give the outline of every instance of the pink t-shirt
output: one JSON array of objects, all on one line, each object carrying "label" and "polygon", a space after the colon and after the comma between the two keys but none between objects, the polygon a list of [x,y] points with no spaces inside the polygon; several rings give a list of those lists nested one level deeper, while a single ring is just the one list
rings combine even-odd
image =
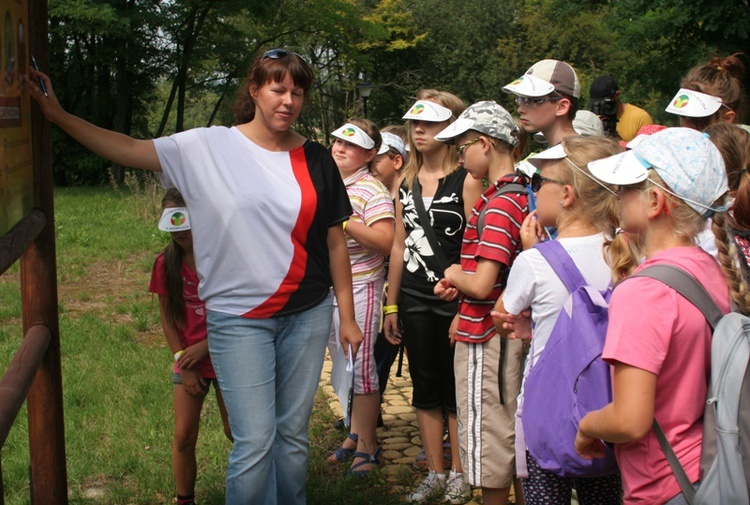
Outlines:
[{"label": "pink t-shirt", "polygon": [[[702,421],[710,369],[711,330],[705,318],[697,308],[675,291],[659,281],[647,278],[631,278],[614,289],[610,305],[609,325],[602,358],[611,363],[619,362],[657,374],[655,416],[692,482],[698,481],[702,436]],[[681,492],[653,430],[642,440],[616,445],[615,449],[622,476],[625,504],[660,504]],[[678,266],[690,273],[703,285],[722,311],[729,312],[728,290],[717,262],[707,253],[697,247],[678,247],[659,252],[644,262],[638,270],[657,263],[666,263]]]},{"label": "pink t-shirt", "polygon": [[[185,307],[185,323],[184,328],[178,329],[184,349],[207,338],[205,303],[198,296],[198,288],[199,280],[197,272],[183,263],[181,267],[181,272],[183,284],[183,296]],[[161,253],[156,259],[149,288],[149,292],[161,295],[167,295],[165,260]],[[210,358],[210,356],[206,356],[192,368],[204,378],[217,378]],[[175,362],[173,371],[180,374],[180,369]]]}]

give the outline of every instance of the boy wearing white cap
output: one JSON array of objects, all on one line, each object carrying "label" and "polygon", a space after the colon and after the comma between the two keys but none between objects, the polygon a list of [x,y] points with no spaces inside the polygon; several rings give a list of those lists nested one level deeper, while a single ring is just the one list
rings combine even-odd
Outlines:
[{"label": "boy wearing white cap", "polygon": [[[385,277],[384,258],[389,252],[393,244],[395,215],[393,203],[385,186],[370,174],[369,167],[381,144],[381,136],[376,126],[368,120],[354,118],[331,134],[336,138],[331,151],[347,190],[353,211],[351,218],[343,224],[352,271],[355,316],[364,338],[355,359],[350,432],[341,446],[327,461],[334,462],[354,457],[349,472],[356,475],[364,475],[380,464],[381,451],[376,439],[376,426],[380,405],[380,386],[373,354],[379,320],[380,300]],[[348,350],[339,348],[338,325],[334,323],[329,340],[329,351],[334,359],[344,359]],[[347,398],[340,398],[345,405]]]},{"label": "boy wearing white cap", "polygon": [[504,92],[515,95],[520,117],[525,130],[530,133],[541,132],[551,147],[558,144],[566,137],[578,135],[572,124],[577,112],[581,89],[575,70],[568,64],[561,61],[548,59],[537,62],[522,76],[502,88]]},{"label": "boy wearing white cap", "polygon": [[[381,132],[382,140],[382,144],[372,164],[372,174],[386,186],[389,190],[393,199],[397,198],[398,188],[398,184],[400,172],[406,161],[407,155],[404,141],[402,137],[394,133],[388,131],[384,128]],[[396,128],[395,126],[385,128]]]},{"label": "boy wearing white cap", "polygon": [[446,301],[460,295],[459,312],[452,326],[451,337],[455,342],[455,369],[460,452],[462,465],[469,484],[482,487],[484,504],[506,504],[515,475],[514,450],[514,419],[523,363],[523,343],[519,340],[509,340],[498,334],[490,314],[495,302],[504,288],[505,273],[521,250],[520,226],[528,212],[528,194],[525,188],[525,179],[515,174],[513,150],[517,142],[518,129],[512,116],[494,101],[477,102],[465,110],[456,121],[436,136],[437,140],[457,145],[460,163],[477,180],[487,177],[494,182],[475,204],[465,232],[461,252],[461,263],[449,266],[435,288],[435,293]]}]

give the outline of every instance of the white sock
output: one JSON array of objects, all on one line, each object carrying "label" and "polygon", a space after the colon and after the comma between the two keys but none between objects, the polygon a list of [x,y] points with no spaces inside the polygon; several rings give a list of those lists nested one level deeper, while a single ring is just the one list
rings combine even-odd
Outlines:
[{"label": "white sock", "polygon": [[446,478],[445,474],[442,473],[438,474],[437,473],[433,471],[433,473],[436,473],[438,480],[442,483],[440,484],[445,484]]},{"label": "white sock", "polygon": [[458,476],[463,474],[462,472],[458,472],[454,469],[451,469],[449,476],[449,479],[454,479]]}]

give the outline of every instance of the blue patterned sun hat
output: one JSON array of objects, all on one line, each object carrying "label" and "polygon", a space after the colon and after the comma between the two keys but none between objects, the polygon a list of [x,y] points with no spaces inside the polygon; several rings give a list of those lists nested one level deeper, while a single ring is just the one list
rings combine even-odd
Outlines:
[{"label": "blue patterned sun hat", "polygon": [[647,178],[649,168],[654,168],[668,187],[664,189],[681,199],[697,212],[705,217],[709,217],[712,213],[725,209],[714,208],[714,204],[728,189],[727,177],[723,159],[719,151],[705,134],[689,128],[676,127],[663,130],[640,140],[634,148],[623,153],[589,163],[588,167],[593,175],[605,182],[617,185],[631,185],[642,181]]}]

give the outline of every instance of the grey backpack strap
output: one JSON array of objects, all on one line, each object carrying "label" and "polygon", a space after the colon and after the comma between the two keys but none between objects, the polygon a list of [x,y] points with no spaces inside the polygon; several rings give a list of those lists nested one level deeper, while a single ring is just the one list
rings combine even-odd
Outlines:
[{"label": "grey backpack strap", "polygon": [[[724,315],[715,302],[702,285],[690,274],[681,268],[672,265],[660,264],[648,267],[629,277],[648,277],[658,280],[672,288],[689,301],[701,311],[713,330]],[[695,504],[696,491],[673,450],[658,422],[654,419],[652,428],[683,493],[689,505]]]},{"label": "grey backpack strap", "polygon": [[486,212],[490,202],[497,197],[509,193],[516,193],[528,195],[528,191],[524,185],[517,183],[508,183],[503,186],[489,198],[486,204],[480,213],[478,218],[476,227],[479,240],[481,236],[484,226],[484,220]]},{"label": "grey backpack strap", "polygon": [[649,277],[660,281],[672,288],[696,306],[703,314],[712,328],[715,328],[719,321],[724,315],[715,302],[702,285],[691,275],[681,268],[675,266],[664,264],[660,264],[650,266],[637,273],[629,277]]},{"label": "grey backpack strap", "polygon": [[689,505],[693,505],[695,502],[696,492],[695,488],[688,477],[683,467],[679,461],[664,433],[657,421],[654,418],[652,428],[666,457],[669,464],[677,480],[681,490]]}]

